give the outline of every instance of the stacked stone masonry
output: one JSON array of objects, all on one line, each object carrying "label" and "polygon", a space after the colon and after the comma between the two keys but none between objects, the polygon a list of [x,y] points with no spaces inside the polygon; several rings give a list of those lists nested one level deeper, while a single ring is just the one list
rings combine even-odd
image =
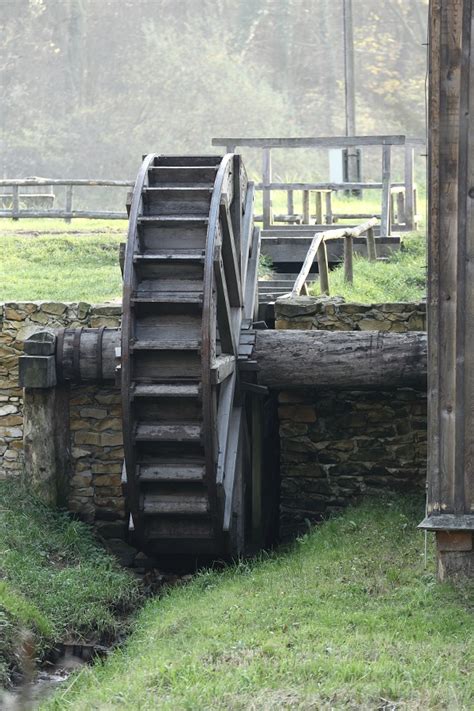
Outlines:
[{"label": "stacked stone masonry", "polygon": [[[89,386],[72,386],[70,396],[71,471],[68,501],[69,508],[86,520],[95,523],[107,537],[121,537],[125,531],[125,509],[121,483],[123,456],[120,395],[118,387]],[[18,358],[23,351],[23,342],[35,332],[66,327],[116,327],[120,325],[121,305],[102,305],[94,306],[84,303],[23,302],[19,303],[7,303],[0,307],[0,479],[21,475],[23,470],[23,432],[22,391],[18,386]]]},{"label": "stacked stone masonry", "polygon": [[[340,510],[362,493],[386,491],[424,491],[426,475],[426,441],[427,437],[426,392],[407,388],[393,391],[341,391],[315,390],[279,392],[281,482],[280,531],[283,540],[307,529],[308,525]],[[346,303],[339,297],[298,297],[280,299],[276,305],[276,327],[284,329],[351,330],[375,330],[397,332],[426,330],[426,309],[424,303],[406,303],[368,304]]]},{"label": "stacked stone masonry", "polygon": [[[385,489],[423,490],[426,471],[426,393],[409,389],[392,392],[340,392],[313,390],[293,390],[279,393],[281,458],[281,535],[286,538],[344,506],[364,491]],[[106,538],[120,538],[126,533],[125,508],[121,484],[123,457],[120,396],[119,388],[90,385],[72,387],[70,395],[71,471],[68,508],[98,527]],[[63,327],[120,326],[120,305],[91,305],[84,303],[27,302],[0,305],[0,478],[19,476],[23,470],[23,440],[22,390],[18,387],[18,357],[22,354],[24,341],[35,332]],[[389,330],[395,332],[426,329],[424,303],[379,304],[367,305],[347,303],[338,298],[299,297],[279,301],[276,306],[276,323],[278,328],[338,330]]]}]

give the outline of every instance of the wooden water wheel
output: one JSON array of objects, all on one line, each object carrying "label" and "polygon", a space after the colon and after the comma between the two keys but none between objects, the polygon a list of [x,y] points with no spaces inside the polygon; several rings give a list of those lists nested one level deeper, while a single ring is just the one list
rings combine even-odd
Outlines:
[{"label": "wooden water wheel", "polygon": [[245,546],[252,451],[249,438],[249,411],[238,370],[239,344],[245,344],[256,308],[259,231],[253,225],[253,192],[239,155],[185,157],[150,154],[144,158],[133,192],[124,267],[122,343],[122,386],[126,487],[130,516],[130,525],[140,546],[154,554],[214,557],[242,553]]}]

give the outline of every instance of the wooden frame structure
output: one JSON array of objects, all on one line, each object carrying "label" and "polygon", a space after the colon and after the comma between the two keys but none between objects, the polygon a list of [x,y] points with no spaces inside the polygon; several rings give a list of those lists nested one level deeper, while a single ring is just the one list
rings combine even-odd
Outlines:
[{"label": "wooden frame structure", "polygon": [[[293,191],[300,189],[303,193],[303,223],[309,223],[310,191],[315,192],[315,217],[317,224],[322,218],[322,196],[326,204],[325,218],[326,224],[332,224],[336,219],[367,218],[373,215],[334,215],[331,202],[332,190],[359,190],[372,189],[381,190],[381,236],[390,236],[394,206],[394,194],[397,194],[398,223],[403,219],[405,229],[411,230],[416,228],[416,188],[414,180],[414,164],[415,146],[425,146],[425,139],[409,138],[403,135],[378,135],[380,136],[273,138],[249,138],[235,137],[213,138],[212,146],[226,146],[226,152],[234,153],[238,147],[260,148],[262,152],[262,183],[256,185],[256,189],[263,190],[263,229],[269,228],[273,221],[271,194],[272,190],[286,190],[288,194],[288,210],[290,218],[294,205]],[[275,183],[272,178],[272,163],[271,150],[277,148],[359,148],[364,146],[379,146],[382,150],[381,183],[337,183],[330,182],[310,183]],[[404,147],[404,183],[392,183],[391,167],[392,151],[394,147]]]},{"label": "wooden frame structure", "polygon": [[432,0],[430,7],[429,190],[429,282],[428,303],[429,349],[428,405],[429,409],[429,447],[427,516],[420,527],[436,531],[438,555],[438,574],[441,579],[460,574],[474,576],[474,300],[474,91],[473,0]]}]

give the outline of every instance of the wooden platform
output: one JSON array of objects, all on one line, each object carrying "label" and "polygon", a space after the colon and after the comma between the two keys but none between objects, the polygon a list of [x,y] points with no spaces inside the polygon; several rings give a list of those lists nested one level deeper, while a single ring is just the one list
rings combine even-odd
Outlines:
[{"label": "wooden platform", "polygon": [[[315,232],[330,229],[340,229],[342,225],[326,226],[312,226],[287,227],[287,226],[270,228],[261,232],[261,253],[269,257],[275,266],[286,264],[292,266],[288,271],[298,273],[303,262]],[[376,237],[377,257],[387,258],[392,252],[400,249],[401,240],[399,234],[389,237]],[[343,239],[327,242],[328,263],[335,265],[343,260]],[[354,253],[367,257],[366,237],[354,238]]]}]

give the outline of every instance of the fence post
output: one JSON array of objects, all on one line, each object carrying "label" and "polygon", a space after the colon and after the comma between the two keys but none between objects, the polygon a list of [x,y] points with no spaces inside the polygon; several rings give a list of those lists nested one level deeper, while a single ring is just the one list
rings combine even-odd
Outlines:
[{"label": "fence post", "polygon": [[309,190],[303,190],[302,201],[303,223],[307,225],[310,224],[310,194]]},{"label": "fence post", "polygon": [[406,224],[405,197],[405,192],[400,190],[397,194],[397,225]]},{"label": "fence post", "polygon": [[322,224],[322,195],[320,191],[316,191],[315,194],[315,220],[316,224]]},{"label": "fence post", "polygon": [[271,192],[268,186],[270,185],[272,177],[271,154],[270,148],[263,148],[263,166],[262,170],[263,194],[263,227],[268,228],[272,222],[272,215]]},{"label": "fence post", "polygon": [[325,220],[326,224],[333,224],[332,198],[332,191],[325,191],[325,205],[326,211]]},{"label": "fence post", "polygon": [[383,145],[382,152],[382,194],[381,217],[381,222],[380,237],[386,237],[391,235],[391,228],[390,223],[391,219],[390,214],[391,192],[391,145]]},{"label": "fence post", "polygon": [[13,194],[12,203],[12,220],[19,220],[19,185],[12,185],[12,196]]},{"label": "fence post", "polygon": [[374,232],[374,228],[370,228],[367,232],[367,243],[368,261],[376,261],[376,246]]},{"label": "fence post", "polygon": [[344,239],[344,281],[352,285],[353,283],[353,240],[352,235],[346,235]]},{"label": "fence post", "polygon": [[70,212],[72,214],[73,196],[73,185],[66,185],[66,196],[65,207],[66,213],[69,213],[69,216],[65,217],[65,222],[70,224],[71,220]]},{"label": "fence post", "polygon": [[329,295],[329,273],[326,244],[323,239],[317,251],[317,258],[319,275],[320,287],[320,293],[323,294]]},{"label": "fence post", "polygon": [[405,222],[407,230],[412,230],[416,228],[415,221],[416,208],[414,194],[414,147],[408,143],[405,147],[405,162],[404,171],[405,193]]},{"label": "fence post", "polygon": [[289,216],[293,216],[294,214],[294,195],[293,190],[288,190],[287,193],[287,215]]}]

